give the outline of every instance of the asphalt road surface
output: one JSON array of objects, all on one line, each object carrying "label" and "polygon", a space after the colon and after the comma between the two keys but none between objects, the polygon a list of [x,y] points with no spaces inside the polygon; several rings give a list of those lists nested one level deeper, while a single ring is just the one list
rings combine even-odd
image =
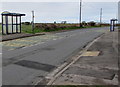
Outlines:
[{"label": "asphalt road surface", "polygon": [[[19,42],[16,42],[15,41],[15,40],[9,42],[3,43],[2,55],[3,67],[2,69],[3,77],[2,79],[3,85],[30,85],[40,80],[45,76],[61,65],[66,61],[67,61],[78,52],[86,45],[102,34],[108,31],[109,28],[107,27],[103,28],[84,29],[57,33],[55,33],[47,35],[35,37],[28,38],[17,40]],[[14,44],[13,43],[11,42],[14,42]],[[16,44],[15,43],[17,43],[17,46]],[[33,41],[30,41],[31,40]],[[33,42],[35,43],[32,43]]]}]

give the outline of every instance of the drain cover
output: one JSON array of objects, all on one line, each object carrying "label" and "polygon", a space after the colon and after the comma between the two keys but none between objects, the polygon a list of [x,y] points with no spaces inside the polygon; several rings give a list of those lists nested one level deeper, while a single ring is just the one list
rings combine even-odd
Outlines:
[{"label": "drain cover", "polygon": [[56,69],[56,67],[52,65],[44,64],[36,62],[26,60],[22,60],[20,61],[13,64],[15,64],[29,68],[40,70],[42,70],[48,72],[52,71],[55,67]]},{"label": "drain cover", "polygon": [[98,56],[100,52],[98,51],[88,51],[84,53],[83,52],[82,56]]}]

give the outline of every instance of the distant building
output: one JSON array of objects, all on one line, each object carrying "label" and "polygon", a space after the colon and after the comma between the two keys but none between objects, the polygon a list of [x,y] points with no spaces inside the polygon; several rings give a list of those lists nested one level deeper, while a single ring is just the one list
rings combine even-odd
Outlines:
[{"label": "distant building", "polygon": [[67,23],[67,21],[63,21],[60,23],[65,24]]},{"label": "distant building", "polygon": [[[120,0],[118,3],[118,22],[120,25]],[[120,27],[119,26],[119,28],[120,28]]]}]

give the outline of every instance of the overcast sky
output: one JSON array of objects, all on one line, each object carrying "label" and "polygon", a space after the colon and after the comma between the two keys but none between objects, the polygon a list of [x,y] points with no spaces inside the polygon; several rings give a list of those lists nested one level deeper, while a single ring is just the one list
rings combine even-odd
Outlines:
[{"label": "overcast sky", "polygon": [[[1,2],[79,2],[81,0],[1,0]],[[116,2],[120,1],[120,0],[82,0],[85,2]]]},{"label": "overcast sky", "polygon": [[[79,21],[79,3],[77,2],[2,2],[2,12],[5,11],[21,13],[25,13],[27,15],[21,19],[23,20],[21,21],[31,21],[31,11],[34,10],[35,12],[35,22],[44,23],[52,22],[53,23],[54,21],[59,22],[64,21],[64,20],[68,22],[69,23],[78,23]],[[116,18],[117,16],[118,7],[118,3],[116,2],[83,2],[82,7],[82,21],[94,21],[99,22],[100,10],[100,8],[103,8],[103,22],[110,22],[108,21],[112,18]]]}]

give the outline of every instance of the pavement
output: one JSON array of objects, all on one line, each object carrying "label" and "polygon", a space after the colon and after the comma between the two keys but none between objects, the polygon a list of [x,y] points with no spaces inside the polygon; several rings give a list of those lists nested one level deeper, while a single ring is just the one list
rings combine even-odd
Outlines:
[{"label": "pavement", "polygon": [[77,57],[80,57],[77,60],[66,68],[62,70],[61,74],[58,75],[51,78],[54,78],[52,79],[47,83],[51,83],[48,85],[118,85],[119,83],[118,78],[119,74],[118,70],[119,70],[118,64],[119,66],[118,51],[118,46],[120,46],[120,43],[118,43],[118,31],[114,31],[116,32],[107,32],[107,33],[103,35],[90,46],[86,51],[81,54],[77,54]]},{"label": "pavement", "polygon": [[71,31],[57,33],[40,36],[28,37],[25,38],[8,41],[2,42],[0,43],[3,43],[2,50],[2,73],[3,79],[2,81],[3,85],[34,85],[41,81],[42,82],[46,76],[53,72],[65,63],[72,60],[71,57],[75,56],[78,52],[82,50],[86,45],[98,37],[102,35],[107,32],[109,28],[107,27],[103,28],[99,28],[87,29],[83,29]]},{"label": "pavement", "polygon": [[[10,35],[12,34],[6,35],[2,35],[2,41],[7,41],[16,39],[28,37],[37,36],[41,35],[45,35],[45,33],[32,34],[21,33],[19,34],[14,34]],[[0,38],[1,38],[1,37],[0,36]]]}]

